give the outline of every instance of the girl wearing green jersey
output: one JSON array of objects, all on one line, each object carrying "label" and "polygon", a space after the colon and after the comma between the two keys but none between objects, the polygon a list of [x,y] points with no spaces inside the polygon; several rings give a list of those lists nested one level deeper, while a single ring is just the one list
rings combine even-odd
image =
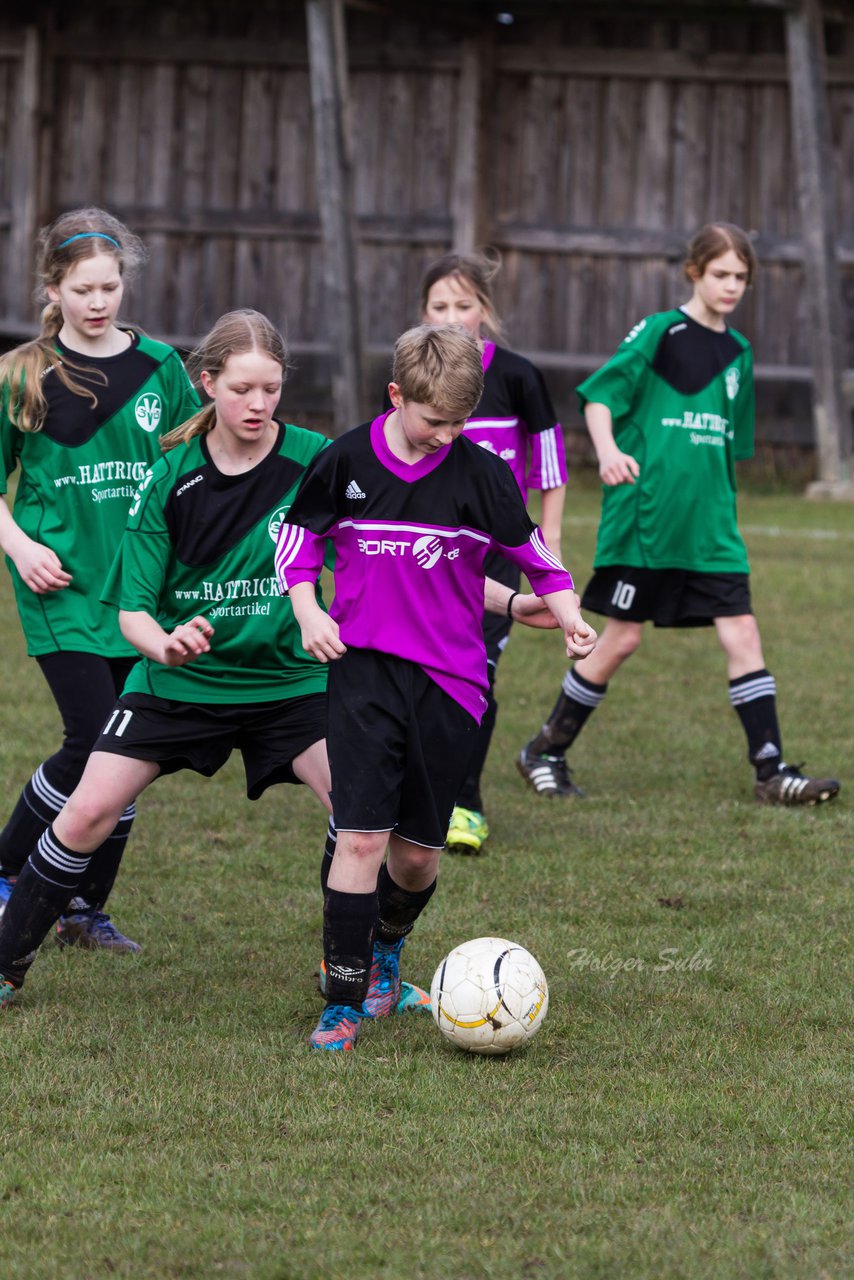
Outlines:
[{"label": "girl wearing green jersey", "polygon": [[254,799],[275,782],[305,782],[329,810],[330,779],[325,747],[326,671],[303,649],[289,603],[281,599],[273,563],[277,532],[308,462],[327,444],[323,436],[275,420],[287,359],[283,340],[271,323],[254,311],[224,315],[198,351],[202,384],[212,403],[163,438],[164,455],[142,481],[102,596],[117,607],[122,637],[141,654],[118,701],[114,697],[78,786],[41,836],[16,881],[0,924],[0,991],[0,1007],[10,999],[52,923],[87,876],[91,857],[153,779],[186,767],[211,777],[238,747],[243,755],[249,797]]},{"label": "girl wearing green jersey", "polygon": [[756,273],[756,257],[747,233],[729,223],[703,226],[691,242],[683,270],[694,291],[683,307],[644,318],[633,328],[610,361],[578,387],[579,396],[598,459],[604,490],[593,577],[582,598],[582,607],[608,617],[596,650],[569,670],[549,720],[521,752],[517,765],[521,774],[540,795],[581,794],[570,778],[564,755],[605,695],[609,680],[639,646],[645,622],[682,627],[714,625],[727,662],[730,701],[741,722],[755,774],[755,799],[766,804],[811,805],[831,800],[840,789],[836,779],[808,777],[784,762],[776,706],[776,684],[765,665],[759,631],[751,606],[747,554],[737,526],[735,462],[753,454],[753,364],[750,343],[726,323]]},{"label": "girl wearing green jersey", "polygon": [[[0,1009],[12,1001],[38,948],[67,901],[86,880],[93,853],[140,794],[156,777],[186,768],[211,777],[237,748],[243,756],[248,797],[255,800],[275,782],[307,783],[329,813],[331,780],[325,749],[327,667],[306,652],[290,603],[281,597],[274,569],[275,542],[305,469],[329,442],[317,433],[279,422],[274,416],[288,362],[282,337],[265,317],[251,310],[223,315],[193,358],[212,403],[162,439],[165,456],[148,472],[128,513],[126,529],[101,597],[117,609],[122,636],[142,654],[107,714],[78,786],[35,844],[13,887],[0,924]],[[533,626],[551,626],[549,612],[538,598],[488,579],[483,602],[490,610]],[[428,1006],[427,994],[405,983],[389,1002],[385,974],[376,967],[366,1002],[366,1017]]]},{"label": "girl wearing green jersey", "polygon": [[[160,455],[160,433],[195,411],[199,402],[176,351],[116,322],[124,288],[144,259],[143,243],[113,216],[95,207],[65,213],[41,232],[38,245],[38,289],[45,304],[38,337],[7,354],[0,363],[0,494],[5,492],[9,475],[19,473],[13,514],[0,496],[0,547],[5,552],[29,654],[37,659],[61,714],[64,733],[62,747],[42,763],[25,787],[0,837],[0,911],[27,852],[58,813],[80,779],[92,745],[137,655],[119,630],[116,615],[98,599],[134,494],[149,467]],[[62,942],[134,952],[139,947],[117,931],[103,911],[135,815],[130,807],[106,834],[76,899],[60,922],[58,936]]]}]

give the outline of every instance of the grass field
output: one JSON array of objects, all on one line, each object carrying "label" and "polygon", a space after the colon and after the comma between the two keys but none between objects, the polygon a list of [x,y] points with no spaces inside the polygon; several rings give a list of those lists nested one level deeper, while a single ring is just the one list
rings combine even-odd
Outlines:
[{"label": "grass field", "polygon": [[[445,860],[438,891],[406,951],[406,974],[424,986],[451,945],[491,931],[517,939],[537,955],[550,981],[551,1012],[528,1051],[484,1060],[457,1053],[422,1015],[369,1025],[354,1055],[311,1055],[304,1043],[321,1007],[315,985],[322,909],[316,878],[325,820],[307,793],[283,788],[250,806],[236,761],[211,782],[185,774],[159,782],[141,801],[137,827],[111,906],[119,925],[146,945],[142,957],[117,959],[45,948],[0,1032],[4,1102],[0,1127],[0,1275],[3,1280],[169,1280],[173,1278],[511,1280],[852,1276],[850,1200],[850,863],[854,832],[854,695],[851,672],[853,514],[851,507],[809,504],[791,496],[747,495],[741,501],[768,664],[777,677],[787,757],[844,779],[838,802],[811,812],[756,807],[740,729],[728,702],[722,659],[711,634],[651,633],[579,741],[572,763],[589,798],[573,803],[539,800],[523,788],[513,756],[550,709],[564,667],[556,637],[517,630],[500,669],[500,721],[486,777],[493,836],[483,859]],[[58,738],[56,714],[34,661],[26,660],[6,574],[0,587],[0,641],[5,657],[0,756],[4,814],[30,771]],[[590,568],[598,499],[591,485],[570,494],[566,555],[583,583]]]}]

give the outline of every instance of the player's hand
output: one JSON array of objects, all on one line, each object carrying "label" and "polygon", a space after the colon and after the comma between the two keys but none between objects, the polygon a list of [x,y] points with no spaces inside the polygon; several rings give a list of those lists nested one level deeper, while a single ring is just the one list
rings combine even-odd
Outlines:
[{"label": "player's hand", "polygon": [[62,590],[70,584],[72,576],[64,570],[58,557],[50,548],[28,538],[21,548],[12,558],[17,570],[27,587],[37,594],[45,594]]},{"label": "player's hand", "polygon": [[346,653],[346,647],[340,639],[338,624],[319,608],[310,619],[301,623],[301,638],[304,649],[312,656],[322,663],[336,660]]},{"label": "player's hand", "polygon": [[599,458],[599,474],[604,484],[611,486],[626,483],[633,485],[640,472],[639,464],[634,457],[623,452],[615,446],[613,448],[602,452]]},{"label": "player's hand", "polygon": [[210,638],[215,630],[208,620],[201,616],[196,616],[187,623],[179,624],[166,638],[162,660],[164,665],[172,667],[182,666],[192,661],[199,656],[210,651]]},{"label": "player's hand", "polygon": [[551,612],[540,598],[532,593],[519,593],[513,598],[512,607],[512,616],[513,620],[530,627],[542,629],[556,629],[559,624]]},{"label": "player's hand", "polygon": [[574,658],[586,657],[595,648],[598,638],[596,631],[578,614],[577,619],[564,630],[567,657]]}]

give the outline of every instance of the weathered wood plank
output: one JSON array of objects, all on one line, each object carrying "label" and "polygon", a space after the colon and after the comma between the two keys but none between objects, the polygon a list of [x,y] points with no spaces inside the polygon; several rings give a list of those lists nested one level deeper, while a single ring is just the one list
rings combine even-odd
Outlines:
[{"label": "weathered wood plank", "polygon": [[8,148],[8,186],[10,206],[10,229],[4,288],[6,304],[22,315],[31,315],[33,244],[35,236],[38,205],[38,124],[39,84],[41,65],[41,42],[36,26],[28,26],[24,32],[17,78]]},{"label": "weathered wood plank", "polygon": [[361,412],[363,396],[360,322],[356,276],[356,250],[353,220],[350,157],[347,152],[347,130],[344,119],[347,99],[346,83],[342,83],[345,36],[341,0],[307,0],[306,10],[311,76],[311,92],[318,166],[319,207],[325,247],[324,273],[330,329],[336,335],[337,367],[333,376],[333,396],[336,434],[352,425],[354,406]]},{"label": "weathered wood plank", "polygon": [[823,34],[819,0],[797,0],[785,17],[791,80],[791,101],[794,139],[797,158],[805,273],[811,305],[811,330],[813,339],[814,417],[820,483],[831,486],[848,483],[852,448],[851,416],[842,391],[842,313],[837,263],[834,248],[833,199],[827,190],[833,176],[823,70]]}]

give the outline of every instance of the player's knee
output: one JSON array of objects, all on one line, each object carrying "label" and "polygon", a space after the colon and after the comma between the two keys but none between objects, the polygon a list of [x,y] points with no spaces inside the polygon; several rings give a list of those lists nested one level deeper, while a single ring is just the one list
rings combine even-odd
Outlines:
[{"label": "player's knee", "polygon": [[614,629],[608,638],[610,647],[614,655],[619,662],[623,662],[635,653],[640,646],[643,634],[643,629],[641,625],[624,624],[618,628]]},{"label": "player's knee", "polygon": [[114,828],[121,815],[121,809],[93,790],[79,788],[69,799],[55,825],[59,837],[72,848],[86,852],[98,847]]},{"label": "player's knee", "polygon": [[424,847],[408,845],[404,854],[400,859],[402,867],[409,876],[414,876],[420,884],[423,873],[435,865],[437,854],[435,849]]},{"label": "player's knee", "polygon": [[754,615],[747,614],[739,616],[717,619],[717,631],[723,648],[731,656],[746,658],[752,658],[750,664],[759,666],[763,665],[760,633]]},{"label": "player's knee", "polygon": [[388,832],[356,832],[338,831],[337,852],[345,856],[349,856],[362,860],[370,860],[383,855],[388,839]]}]

